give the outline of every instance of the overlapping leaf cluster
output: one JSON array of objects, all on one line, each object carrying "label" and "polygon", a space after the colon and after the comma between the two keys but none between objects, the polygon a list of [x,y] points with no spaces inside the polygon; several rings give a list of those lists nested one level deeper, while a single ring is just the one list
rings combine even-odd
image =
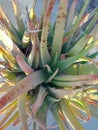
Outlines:
[{"label": "overlapping leaf cluster", "polygon": [[55,6],[56,0],[44,0],[41,15],[39,20],[35,14],[36,0],[34,0],[33,6],[29,12],[27,7],[27,13],[28,19],[27,26],[25,26],[20,12],[18,0],[12,0],[12,4],[14,11],[15,16],[17,23],[17,29],[8,18],[1,6],[0,9],[0,40],[2,44],[0,44],[0,73],[4,80],[0,84],[0,93],[2,96],[0,99],[0,115],[4,114],[5,115],[0,122],[0,129],[3,130],[11,124],[15,126],[21,123],[23,130],[28,130],[29,128],[28,122],[32,118],[33,125],[33,129],[36,130],[36,126],[39,125],[39,130],[41,129],[48,130],[46,121],[47,117],[47,112],[50,110],[54,117],[60,129],[61,130],[65,130],[70,123],[71,128],[75,130],[84,130],[80,122],[83,121],[88,121],[92,115],[98,117],[98,66],[94,59],[97,55],[98,51],[91,53],[89,52],[93,47],[97,47],[98,41],[98,8],[96,8],[89,13],[85,13],[86,8],[89,3],[89,0],[86,0],[78,16],[76,15],[77,5],[78,0],[73,0],[73,1],[69,9],[68,8],[69,0],[60,0],[58,5],[57,16],[54,24],[52,24],[50,19],[51,17],[53,7]]}]

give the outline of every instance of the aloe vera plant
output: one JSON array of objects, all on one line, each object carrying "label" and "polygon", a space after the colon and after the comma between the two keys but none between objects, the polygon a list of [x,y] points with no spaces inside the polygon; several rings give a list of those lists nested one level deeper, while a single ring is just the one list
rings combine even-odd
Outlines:
[{"label": "aloe vera plant", "polygon": [[15,126],[20,124],[20,129],[25,130],[29,130],[29,126],[30,118],[33,125],[33,130],[37,130],[37,125],[39,126],[39,130],[48,130],[47,121],[47,114],[50,110],[57,123],[60,130],[64,130],[68,128],[68,124],[73,130],[82,130],[84,129],[81,124],[81,121],[88,121],[93,115],[98,117],[98,63],[94,60],[98,53],[98,51],[91,53],[89,52],[93,47],[97,47],[98,41],[98,7],[88,13],[85,12],[86,8],[89,3],[89,0],[86,0],[78,16],[76,16],[77,6],[77,0],[73,0],[71,4],[69,10],[68,8],[69,0],[60,0],[58,3],[57,17],[54,23],[55,24],[51,23],[51,16],[54,5],[55,7],[56,0],[44,0],[41,14],[40,19],[38,19],[35,10],[36,4],[36,0],[34,2],[32,7],[29,12],[27,7],[27,25],[24,25],[24,21],[21,17],[18,0],[11,0],[17,24],[17,27],[15,27],[5,13],[2,7],[0,7],[0,42],[3,44],[0,44],[0,74],[4,80],[0,84],[0,93],[2,96],[0,99],[0,115],[4,115],[0,122],[0,129],[3,130],[7,128],[11,124]]}]

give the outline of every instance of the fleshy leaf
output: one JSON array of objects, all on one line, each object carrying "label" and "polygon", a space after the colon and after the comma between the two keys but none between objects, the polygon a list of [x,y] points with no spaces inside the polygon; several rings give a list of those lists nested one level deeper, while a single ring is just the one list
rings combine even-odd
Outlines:
[{"label": "fleshy leaf", "polygon": [[33,114],[37,115],[36,114],[42,105],[43,101],[44,103],[44,98],[46,97],[47,93],[46,89],[44,87],[40,86],[40,87],[37,97],[36,101],[34,103],[31,108],[32,108],[32,109]]},{"label": "fleshy leaf", "polygon": [[25,98],[26,100],[26,94],[23,94],[19,96],[17,100],[17,104],[18,110],[22,124],[22,126],[23,130],[28,130],[28,125],[26,111],[26,103]]},{"label": "fleshy leaf", "polygon": [[[60,89],[50,88],[49,90],[57,97],[55,98],[60,98],[58,99],[63,98],[67,98],[72,97],[79,92],[83,91],[82,90],[81,88],[79,89]],[[84,89],[86,89],[85,87]]]},{"label": "fleshy leaf", "polygon": [[17,54],[20,54],[24,56],[24,55],[20,50],[15,44],[10,37],[9,38],[5,32],[4,34],[4,32],[0,27],[0,39],[3,43],[10,51],[15,57]]},{"label": "fleshy leaf", "polygon": [[16,57],[16,60],[18,64],[24,73],[25,72],[27,74],[33,73],[33,69],[28,65],[21,55],[18,54]]},{"label": "fleshy leaf", "polygon": [[10,102],[14,100],[20,95],[23,93],[24,93],[32,89],[33,89],[38,85],[42,83],[46,80],[47,77],[45,77],[43,72],[41,71],[38,71],[34,72],[35,73],[29,75],[22,80],[17,83],[15,87],[14,87],[10,90],[2,97],[1,96],[0,103],[0,109],[1,109]]},{"label": "fleshy leaf", "polygon": [[73,32],[77,32],[75,31],[79,29],[79,22],[80,22],[82,18],[81,18],[83,15],[89,2],[89,0],[85,0],[87,1],[84,1],[84,4],[79,15],[76,20],[74,24],[70,30],[66,33],[65,33],[64,37],[69,39],[70,37],[71,36],[75,33]]},{"label": "fleshy leaf", "polygon": [[5,49],[0,45],[0,53],[5,57],[3,58],[7,58],[5,59],[9,62],[10,66],[15,67],[15,59],[13,55],[8,51]]},{"label": "fleshy leaf", "polygon": [[[93,37],[89,35],[87,35],[83,37],[69,51],[68,53],[69,56],[76,55],[79,54],[86,46],[89,43],[90,44],[92,41],[93,40]],[[89,42],[90,42],[90,43]]]},{"label": "fleshy leaf", "polygon": [[6,113],[9,109],[15,105],[16,105],[16,100],[12,102],[7,106],[1,110],[0,111],[0,115]]},{"label": "fleshy leaf", "polygon": [[62,111],[62,112],[69,123],[72,127],[73,129],[80,130],[84,130],[82,126],[77,119],[71,109],[69,105],[69,104],[68,100],[62,99],[60,102],[60,107]]},{"label": "fleshy leaf", "polygon": [[86,28],[84,32],[86,33],[90,33],[90,32],[96,23],[96,22],[98,19],[98,10],[97,8],[95,15],[94,16]]},{"label": "fleshy leaf", "polygon": [[54,106],[51,110],[52,113],[58,125],[61,130],[66,130],[65,126],[63,122],[60,118],[59,111],[58,107],[56,107]]},{"label": "fleshy leaf", "polygon": [[81,81],[69,82],[58,81],[52,80],[52,83],[58,87],[62,87],[60,88],[65,87],[69,87],[70,88],[78,86],[87,86],[84,88],[86,89],[86,87],[88,87],[88,85],[91,86],[89,85],[94,85],[98,84],[98,80],[97,82],[98,79],[94,79],[96,80],[85,80]]},{"label": "fleshy leaf", "polygon": [[4,27],[5,32],[6,31],[10,38],[14,40],[14,42],[15,42],[19,45],[20,42],[21,44],[21,35],[11,22],[6,15],[3,9],[0,7],[0,20],[2,23]]},{"label": "fleshy leaf", "polygon": [[51,60],[50,57],[47,46],[47,42],[48,34],[49,25],[51,12],[55,2],[55,0],[51,0],[48,7],[45,15],[44,18],[43,28],[42,33],[40,47],[41,60],[43,65],[48,64],[50,61]]},{"label": "fleshy leaf", "polygon": [[21,16],[22,16],[20,10],[18,0],[12,0],[13,10],[14,8],[14,13],[16,18],[17,24],[19,31],[20,32],[23,34],[25,30],[24,24],[22,19]]},{"label": "fleshy leaf", "polygon": [[19,117],[19,113],[17,112],[15,112],[12,116],[0,129],[3,130],[13,123],[14,119],[15,120]]},{"label": "fleshy leaf", "polygon": [[72,4],[69,10],[68,20],[67,21],[66,28],[66,32],[69,31],[72,26],[75,13],[76,3],[77,5],[78,0],[73,0]]},{"label": "fleshy leaf", "polygon": [[82,112],[86,113],[87,117],[85,119],[86,121],[90,119],[91,116],[89,107],[86,103],[85,100],[79,99],[75,98],[77,99],[73,98],[70,103],[72,106],[76,108]]},{"label": "fleshy leaf", "polygon": [[[64,30],[66,18],[67,10],[68,0],[60,0],[60,5],[59,6],[57,18],[56,23],[55,29],[53,42],[52,45],[52,50],[51,55],[53,59],[55,55],[57,52],[58,56],[58,60],[60,57],[61,49],[62,45],[62,41],[64,33]],[[64,4],[65,1],[66,4]]]},{"label": "fleshy leaf", "polygon": [[9,117],[10,119],[10,117],[17,107],[16,103],[15,105],[14,105],[10,108],[9,109],[8,113],[7,111],[6,113],[2,120],[0,120],[0,127],[5,124],[5,121],[6,123]]},{"label": "fleshy leaf", "polygon": [[98,77],[98,75],[97,74],[83,75],[70,75],[66,74],[68,75],[60,74],[58,75],[56,75],[53,80],[60,81],[64,81],[68,82],[73,81],[77,81],[90,80],[97,79]]}]

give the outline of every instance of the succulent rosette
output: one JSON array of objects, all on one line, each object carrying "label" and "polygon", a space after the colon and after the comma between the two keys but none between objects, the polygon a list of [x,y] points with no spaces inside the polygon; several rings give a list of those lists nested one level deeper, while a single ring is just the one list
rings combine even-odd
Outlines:
[{"label": "succulent rosette", "polygon": [[38,124],[40,130],[47,130],[47,114],[50,110],[57,123],[60,130],[64,130],[70,126],[73,130],[83,130],[81,123],[81,121],[88,121],[92,115],[98,117],[98,63],[94,60],[98,54],[97,50],[90,53],[93,47],[98,47],[98,7],[88,13],[85,12],[86,8],[89,3],[89,0],[85,0],[83,7],[81,9],[80,13],[76,16],[77,6],[77,0],[73,0],[69,8],[68,9],[69,0],[59,0],[58,5],[57,12],[57,16],[54,23],[51,23],[51,18],[55,4],[56,4],[56,0],[44,0],[40,18],[38,20],[35,9],[36,5],[36,0],[34,2],[32,7],[29,12],[26,6],[27,12],[27,24],[25,27],[21,14],[19,6],[18,0],[11,0],[17,24],[17,27],[12,23],[5,13],[1,6],[0,9],[0,63],[0,74],[3,79],[0,84],[0,94],[2,95],[0,99],[0,115],[4,115],[0,122],[0,129],[3,130],[11,124],[15,126],[19,124],[21,129],[25,130],[29,130],[29,122],[31,121],[33,124],[33,130],[36,130]]}]

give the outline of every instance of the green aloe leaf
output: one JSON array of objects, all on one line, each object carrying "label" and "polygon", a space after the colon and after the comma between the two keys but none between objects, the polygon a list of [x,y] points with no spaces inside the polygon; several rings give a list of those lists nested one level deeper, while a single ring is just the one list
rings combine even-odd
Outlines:
[{"label": "green aloe leaf", "polygon": [[96,22],[98,19],[98,10],[97,8],[95,15],[94,16],[86,28],[84,32],[87,34],[87,33],[91,33],[90,32],[96,23]]},{"label": "green aloe leaf", "polygon": [[[78,86],[85,86],[86,85],[85,89],[88,88],[88,85],[94,85],[98,84],[98,81],[97,80],[98,78],[94,78],[96,79],[89,80],[77,81],[72,81],[68,82],[64,81],[58,81],[52,80],[52,84],[56,85],[56,87],[66,88],[67,87],[72,88]],[[83,87],[83,89],[84,89],[84,88]]]},{"label": "green aloe leaf", "polygon": [[83,121],[87,121],[87,120],[84,113],[79,110],[79,109],[73,106],[70,107],[72,107],[71,111],[72,110],[76,117]]},{"label": "green aloe leaf", "polygon": [[3,57],[9,62],[10,66],[14,67],[15,69],[15,63],[16,65],[15,61],[15,58],[13,56],[10,52],[3,48],[4,47],[0,45],[0,52]]},{"label": "green aloe leaf", "polygon": [[50,20],[51,12],[55,2],[55,0],[51,0],[48,7],[45,15],[44,18],[43,28],[42,33],[41,39],[40,48],[41,59],[42,65],[48,64],[51,60],[50,56],[48,51],[47,44],[48,33]]},{"label": "green aloe leaf", "polygon": [[[47,9],[48,4],[48,0],[44,0],[43,5],[43,7],[41,12],[41,16],[42,18],[45,14]],[[35,0],[35,1],[36,1],[37,0]]]},{"label": "green aloe leaf", "polygon": [[87,22],[92,18],[94,18],[92,17],[96,14],[97,8],[94,9],[90,12],[86,14],[84,14],[81,20],[80,25],[81,26]]},{"label": "green aloe leaf", "polygon": [[23,130],[30,130],[28,128],[28,124],[26,112],[26,94],[25,93],[21,95],[20,95],[17,100],[17,105],[19,114],[21,119],[22,125]]},{"label": "green aloe leaf", "polygon": [[[19,7],[19,0],[11,0],[13,9],[17,24],[17,28],[14,26],[1,7],[0,8],[0,40],[2,45],[0,47],[0,74],[5,80],[0,82],[0,94],[4,93],[0,99],[0,115],[6,114],[0,123],[0,129],[2,130],[7,128],[10,124],[17,125],[21,122],[22,126],[20,129],[28,130],[29,125],[28,124],[29,118],[34,122],[33,127],[34,130],[39,126],[39,130],[46,130],[50,127],[47,127],[47,113],[49,109],[51,111],[60,129],[63,130],[68,129],[67,124],[74,130],[84,130],[80,123],[80,120],[84,121],[88,121],[93,113],[97,118],[96,109],[98,106],[98,71],[97,62],[93,59],[97,56],[98,52],[89,53],[93,47],[98,47],[98,40],[97,31],[98,26],[97,22],[98,18],[98,8],[96,8],[89,13],[85,12],[87,7],[90,0],[85,0],[81,9],[80,14],[76,14],[77,8],[77,4],[78,0],[73,0],[71,6],[69,0],[59,0],[58,2],[55,0],[43,0],[42,11],[36,16],[36,7],[38,3],[38,0],[33,0],[33,5],[31,8],[30,13],[27,5],[26,7],[28,20],[27,22],[27,26],[25,29],[23,18],[22,20],[21,11]],[[51,19],[54,13],[55,4],[58,7],[56,11],[56,18],[54,23],[51,23]],[[41,14],[40,18],[36,17]],[[94,109],[96,112],[94,113]]]},{"label": "green aloe leaf", "polygon": [[58,88],[60,89],[51,88],[49,89],[55,96],[55,97],[60,99],[63,98],[67,98],[72,97],[76,94],[82,90],[80,89],[62,89]]},{"label": "green aloe leaf", "polygon": [[0,7],[0,18],[1,16],[0,20],[4,26],[5,31],[6,31],[9,36],[9,37],[13,39],[16,44],[17,42],[17,45],[20,45],[21,41],[21,35],[12,23],[8,18],[3,9]]},{"label": "green aloe leaf", "polygon": [[34,102],[31,108],[32,108],[32,111],[34,115],[36,115],[42,105],[47,94],[46,88],[45,88],[42,86],[41,85],[37,96],[37,98],[35,102]]},{"label": "green aloe leaf", "polygon": [[87,56],[88,58],[95,59],[98,54],[98,51],[96,51],[91,54]]},{"label": "green aloe leaf", "polygon": [[0,119],[0,127],[5,124],[5,121],[6,123],[9,117],[10,119],[11,114],[16,110],[17,106],[16,104],[14,105],[10,108],[9,108],[8,112],[6,112],[4,117],[3,117],[1,121]]},{"label": "green aloe leaf", "polygon": [[60,118],[59,111],[59,107],[52,106],[54,107],[51,109],[51,111],[58,125],[61,130],[66,130],[65,126],[63,122]]},{"label": "green aloe leaf", "polygon": [[86,9],[87,5],[88,5],[90,0],[86,0],[85,2],[84,0],[84,4],[78,17],[77,18],[76,23],[75,21],[75,25],[78,25],[80,20],[81,20],[82,17]]},{"label": "green aloe leaf", "polygon": [[24,73],[28,74],[33,73],[33,69],[29,66],[22,56],[18,54],[16,57],[16,60],[20,68],[21,68]]},{"label": "green aloe leaf", "polygon": [[97,99],[95,106],[94,105],[90,105],[90,111],[93,116],[97,118],[98,118],[98,101]]},{"label": "green aloe leaf", "polygon": [[98,71],[97,66],[96,66],[93,64],[76,64],[72,65],[63,71],[63,74],[70,75],[76,75],[79,74],[77,75],[90,74],[98,74]]},{"label": "green aloe leaf", "polygon": [[56,53],[51,63],[51,67],[55,67],[58,61],[58,53]]},{"label": "green aloe leaf", "polygon": [[53,78],[57,75],[58,71],[58,69],[56,69],[54,73],[50,76],[46,82],[47,82],[47,83],[52,81]]},{"label": "green aloe leaf", "polygon": [[12,101],[11,103],[1,110],[0,111],[0,115],[4,114],[6,112],[11,108],[16,105],[16,101],[17,103],[16,99],[15,101]]},{"label": "green aloe leaf", "polygon": [[38,51],[35,52],[34,62],[33,60],[33,65],[34,69],[37,69],[39,65],[40,61],[40,56]]},{"label": "green aloe leaf", "polygon": [[66,32],[67,32],[71,29],[72,25],[72,23],[74,16],[76,7],[78,0],[73,0],[73,1],[68,13],[68,19],[66,25]]},{"label": "green aloe leaf", "polygon": [[[67,59],[59,61],[57,65],[57,69],[58,67],[59,71],[64,71],[62,70],[66,69],[74,63],[81,61],[85,60],[83,61],[87,60],[85,59],[86,58],[82,59],[91,49],[92,48],[93,48],[95,44],[95,40],[89,42],[91,43],[87,45],[84,50],[79,53],[79,54],[75,56],[69,57]],[[89,61],[88,60],[88,62],[89,62]]]},{"label": "green aloe leaf", "polygon": [[81,20],[84,13],[89,2],[89,0],[85,0],[87,1],[84,1],[84,4],[79,15],[78,16],[74,24],[70,30],[71,31],[69,31],[63,35],[65,36],[63,37],[67,37],[70,38],[70,36],[71,36],[75,33],[73,32],[77,32],[75,31],[79,29],[79,23]]},{"label": "green aloe leaf", "polygon": [[96,46],[97,48],[98,40],[98,24],[95,24],[93,29],[91,30],[90,34],[93,35],[96,40],[95,48]]},{"label": "green aloe leaf", "polygon": [[82,126],[77,119],[72,111],[70,107],[69,102],[68,100],[62,99],[60,102],[60,107],[62,111],[62,112],[69,123],[73,129],[78,130],[84,130]]},{"label": "green aloe leaf", "polygon": [[98,75],[94,74],[88,75],[69,75],[59,74],[55,76],[53,80],[60,81],[64,81],[62,82],[67,81],[65,82],[77,81],[90,80],[92,80],[98,78]]},{"label": "green aloe leaf", "polygon": [[32,7],[29,14],[29,17],[33,24],[36,26],[37,20],[36,14],[33,7]]},{"label": "green aloe leaf", "polygon": [[6,129],[6,128],[14,122],[19,116],[18,110],[17,112],[15,112],[9,120],[1,127],[0,128],[2,130]]},{"label": "green aloe leaf", "polygon": [[39,48],[40,42],[38,36],[37,38],[38,34],[36,33],[33,34],[33,33],[29,36],[31,37],[31,41],[32,45],[31,44],[32,48],[31,46],[31,51],[28,57],[28,61],[31,67],[32,65],[34,68],[34,69],[38,67],[40,59],[40,52]]},{"label": "green aloe leaf", "polygon": [[14,13],[16,18],[17,24],[19,31],[20,32],[23,34],[25,30],[24,24],[22,18],[21,17],[22,15],[20,11],[18,0],[12,0],[13,10],[14,8]]},{"label": "green aloe leaf", "polygon": [[[1,96],[0,103],[0,109],[1,109],[10,102],[14,100],[20,95],[23,93],[27,92],[32,89],[33,89],[38,85],[39,85],[45,81],[47,77],[43,71],[39,70],[40,71],[33,72],[33,74],[31,74],[26,77],[22,80],[17,83],[16,86],[12,87],[12,89],[7,92],[2,98]],[[28,83],[29,81],[29,85]]]},{"label": "green aloe leaf", "polygon": [[[85,91],[83,95],[85,95],[82,97],[86,98],[97,101],[98,99],[98,94],[94,93],[90,92],[92,93],[85,93]],[[96,88],[97,88],[97,87],[96,86]]]},{"label": "green aloe leaf", "polygon": [[[52,58],[54,58],[56,53],[58,54],[58,60],[60,57],[61,50],[62,46],[62,42],[64,33],[64,30],[66,19],[67,10],[68,0],[62,0],[61,2],[60,0],[59,10],[58,8],[58,13],[56,21],[55,29],[53,41],[52,46],[52,50],[51,54]],[[66,4],[64,4],[65,1]]]},{"label": "green aloe leaf", "polygon": [[77,56],[70,57],[64,60],[58,62],[57,67],[59,70],[60,71],[64,71],[62,70],[66,69],[74,63],[78,61],[80,57],[80,55],[75,55]]},{"label": "green aloe leaf", "polygon": [[71,56],[79,54],[86,46],[89,42],[89,45],[93,40],[93,36],[89,36],[88,34],[88,36],[87,35],[83,36],[78,42],[77,40],[76,44],[69,50],[68,55]]},{"label": "green aloe leaf", "polygon": [[6,47],[10,50],[10,51],[15,57],[17,54],[21,54],[23,57],[24,55],[22,52],[13,41],[0,27],[0,39],[5,46]]},{"label": "green aloe leaf", "polygon": [[79,110],[87,114],[87,117],[84,119],[89,120],[91,116],[89,107],[87,103],[86,104],[85,100],[74,98],[72,98],[70,104],[72,104],[72,106],[73,106]]}]

